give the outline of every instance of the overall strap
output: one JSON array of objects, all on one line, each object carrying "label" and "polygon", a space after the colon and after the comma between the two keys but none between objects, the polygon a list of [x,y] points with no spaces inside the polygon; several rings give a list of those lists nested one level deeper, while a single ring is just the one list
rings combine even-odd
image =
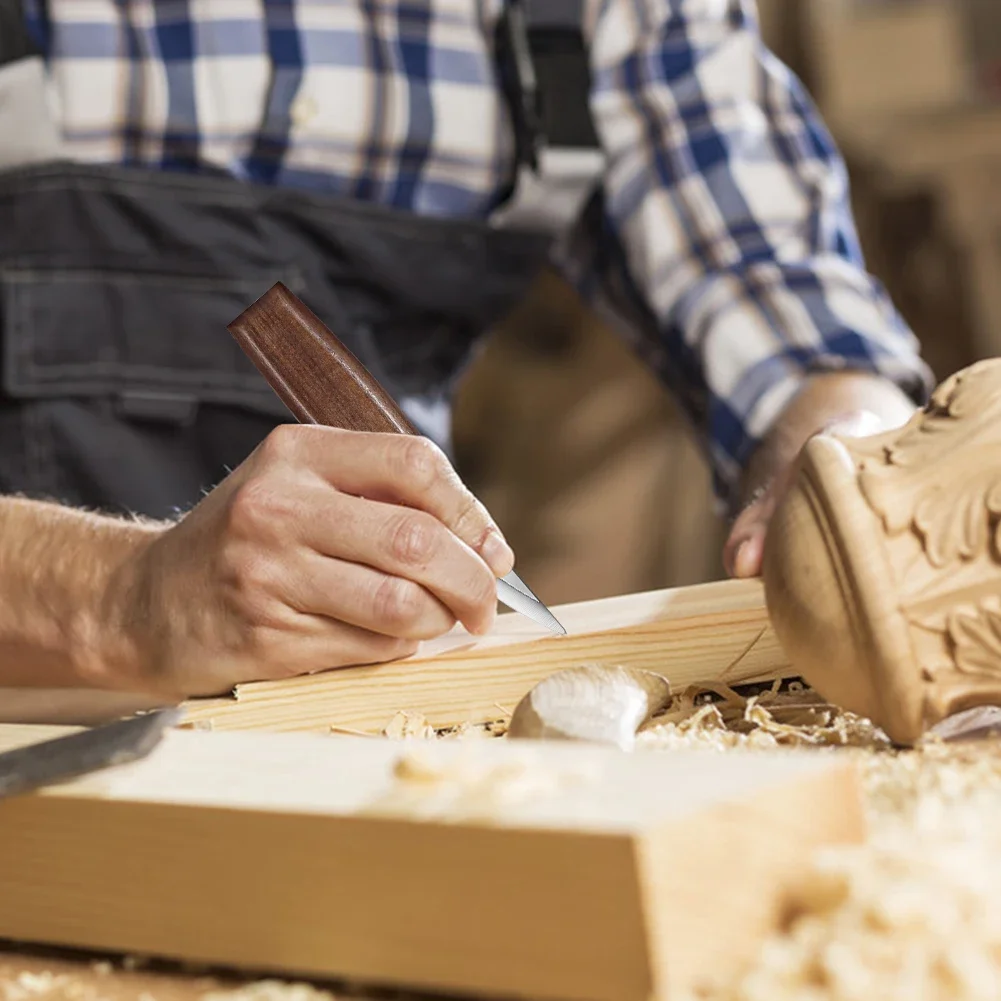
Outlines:
[{"label": "overall strap", "polygon": [[583,35],[583,0],[508,0],[498,25],[497,51],[500,77],[510,106],[516,139],[518,162],[537,172],[541,151],[546,148],[598,149],[599,143],[590,110],[590,74],[588,54]]},{"label": "overall strap", "polygon": [[46,80],[46,70],[42,54],[32,40],[22,0],[0,0],[0,171],[58,159],[62,156],[62,144],[60,132],[49,105]]},{"label": "overall strap", "polygon": [[0,66],[15,62],[30,56],[38,55],[38,51],[29,34],[24,10],[21,0],[0,0]]}]

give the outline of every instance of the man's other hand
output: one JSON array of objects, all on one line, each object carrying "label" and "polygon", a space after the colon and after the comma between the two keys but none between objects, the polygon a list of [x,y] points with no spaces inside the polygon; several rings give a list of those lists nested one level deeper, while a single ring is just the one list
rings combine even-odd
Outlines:
[{"label": "man's other hand", "polygon": [[316,426],[290,425],[277,428],[247,460],[179,522],[156,537],[135,560],[123,566],[113,585],[119,620],[130,639],[131,687],[189,695],[221,693],[240,681],[285,678],[322,669],[391,660],[414,652],[419,641],[446,633],[458,621],[474,634],[490,630],[496,613],[496,578],[512,570],[514,555],[484,508],[464,486],[443,453],[426,438],[346,431]]},{"label": "man's other hand", "polygon": [[900,426],[912,416],[916,408],[914,402],[893,383],[875,376],[859,373],[837,373],[813,376],[786,407],[768,436],[759,447],[748,468],[744,483],[744,506],[732,526],[724,550],[724,564],[729,575],[744,578],[758,576],[761,571],[767,528],[775,509],[792,483],[800,450],[810,437],[821,432],[834,432],[847,436],[868,436]]}]

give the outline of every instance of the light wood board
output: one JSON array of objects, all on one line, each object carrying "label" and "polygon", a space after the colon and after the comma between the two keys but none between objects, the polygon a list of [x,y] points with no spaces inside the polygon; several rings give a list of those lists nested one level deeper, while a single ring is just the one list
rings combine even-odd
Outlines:
[{"label": "light wood board", "polygon": [[554,672],[586,662],[598,662],[660,672],[678,692],[694,682],[715,681],[740,684],[794,675],[771,629],[759,580],[722,582],[581,602],[552,608],[569,635],[556,638],[520,614],[500,614],[495,630],[487,637],[470,637],[461,627],[441,639],[426,643],[413,657],[383,665],[350,668],[286,681],[239,685],[231,699],[196,700],[186,703],[186,721],[215,729],[326,730],[335,727],[380,731],[400,709],[421,713],[436,727],[497,719],[509,712],[533,686]]},{"label": "light wood board", "polygon": [[[0,801],[0,937],[24,942],[135,953],[297,976],[337,977],[416,988],[565,1001],[644,1001],[676,997],[710,975],[727,976],[754,953],[778,919],[816,846],[861,841],[865,834],[858,776],[848,758],[814,753],[623,753],[595,746],[503,741],[450,741],[407,746],[388,741],[335,736],[172,731],[148,758],[32,795]],[[420,780],[399,779],[400,758],[422,754]]]}]

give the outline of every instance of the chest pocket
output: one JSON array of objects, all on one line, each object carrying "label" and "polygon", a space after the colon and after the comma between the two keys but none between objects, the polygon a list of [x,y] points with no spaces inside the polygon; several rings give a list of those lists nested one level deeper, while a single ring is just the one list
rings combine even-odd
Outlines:
[{"label": "chest pocket", "polygon": [[8,398],[101,397],[118,399],[125,408],[151,409],[168,418],[172,398],[181,409],[207,402],[247,407],[280,416],[287,413],[226,330],[226,324],[279,279],[298,291],[305,284],[296,264],[266,257],[264,233],[253,233],[252,192],[229,187],[224,194],[176,179],[146,184],[144,179],[58,167],[10,173],[0,180],[0,287],[2,291],[2,386]]}]

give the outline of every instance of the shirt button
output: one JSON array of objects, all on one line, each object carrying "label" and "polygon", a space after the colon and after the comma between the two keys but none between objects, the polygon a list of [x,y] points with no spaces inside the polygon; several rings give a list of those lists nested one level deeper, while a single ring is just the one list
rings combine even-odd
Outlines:
[{"label": "shirt button", "polygon": [[293,123],[298,126],[303,126],[308,125],[317,116],[319,109],[317,101],[310,95],[305,94],[296,98],[292,105],[290,112]]}]

